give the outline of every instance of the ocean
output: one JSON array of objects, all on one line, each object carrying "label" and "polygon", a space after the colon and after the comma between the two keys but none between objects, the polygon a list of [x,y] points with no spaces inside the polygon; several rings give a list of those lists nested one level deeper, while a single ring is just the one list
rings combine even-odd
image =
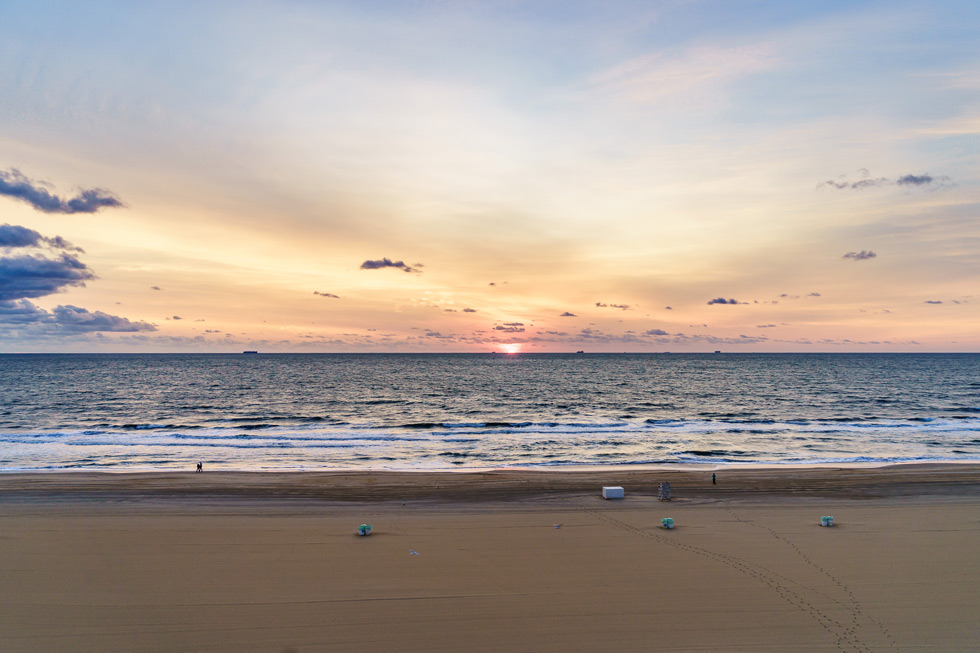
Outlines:
[{"label": "ocean", "polygon": [[878,463],[917,461],[980,461],[980,354],[260,354],[224,355],[0,355],[0,471],[43,470],[191,470],[200,460],[207,470],[439,470],[679,463],[688,465],[751,464]]}]

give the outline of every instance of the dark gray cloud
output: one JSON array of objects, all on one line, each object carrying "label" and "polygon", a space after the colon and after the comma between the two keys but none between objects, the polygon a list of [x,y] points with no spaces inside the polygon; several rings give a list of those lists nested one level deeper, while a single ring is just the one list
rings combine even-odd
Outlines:
[{"label": "dark gray cloud", "polygon": [[463,311],[465,313],[474,313],[478,312],[477,309],[468,308],[464,308]]},{"label": "dark gray cloud", "polygon": [[52,258],[30,255],[11,257],[0,257],[0,301],[27,298],[35,298],[53,294],[68,286],[83,286],[86,280],[94,279],[95,275],[86,265],[70,254],[63,254],[57,258]]},{"label": "dark gray cloud", "polygon": [[327,298],[334,298],[338,299],[341,298],[337,295],[331,293],[315,291],[314,290],[313,294],[319,296]]},{"label": "dark gray cloud", "polygon": [[938,304],[943,304],[943,301],[939,300],[925,300],[924,303],[929,304],[937,305]]},{"label": "dark gray cloud", "polygon": [[670,334],[662,329],[651,329],[646,331],[643,335],[652,336],[666,336]]},{"label": "dark gray cloud", "polygon": [[151,286],[151,290],[157,291],[161,291],[163,289],[158,286]]},{"label": "dark gray cloud", "polygon": [[169,319],[176,320],[183,320],[184,318],[180,316],[176,315],[174,315]]},{"label": "dark gray cloud", "polygon": [[672,306],[667,305],[669,306],[665,306],[665,310],[673,310],[672,307]]},{"label": "dark gray cloud", "polygon": [[821,293],[817,292],[811,292],[806,295],[809,297],[820,297],[821,295]]},{"label": "dark gray cloud", "polygon": [[124,332],[155,331],[157,326],[141,321],[132,321],[126,318],[105,313],[101,311],[90,311],[86,309],[70,305],[56,306],[53,312],[54,321],[61,330],[77,333],[88,332]]},{"label": "dark gray cloud", "polygon": [[0,247],[16,248],[17,247],[39,247],[45,238],[38,232],[22,226],[4,224],[0,226]]},{"label": "dark gray cloud", "polygon": [[38,307],[31,302],[25,299],[16,300],[0,301],[0,324],[11,325],[32,324],[41,321],[50,315],[44,310]]},{"label": "dark gray cloud", "polygon": [[622,304],[609,304],[601,302],[595,302],[596,307],[604,308],[608,307],[609,308],[614,308],[624,310],[628,310],[632,307],[630,305]]},{"label": "dark gray cloud", "polygon": [[877,255],[874,251],[868,250],[862,250],[858,252],[852,251],[848,252],[841,257],[845,259],[857,261],[868,260],[876,257]]},{"label": "dark gray cloud", "polygon": [[920,175],[908,174],[901,177],[897,180],[897,185],[903,185],[918,186],[927,185],[933,183],[934,179],[932,176],[926,173],[927,174]]},{"label": "dark gray cloud", "polygon": [[49,312],[24,299],[0,301],[0,326],[17,329],[24,329],[27,335],[69,335],[96,332],[126,332],[155,331],[157,327],[146,322],[136,321],[98,311],[91,312],[86,309],[70,305],[61,305]]},{"label": "dark gray cloud", "polygon": [[394,262],[390,259],[386,257],[379,260],[366,260],[361,264],[360,269],[371,270],[376,269],[393,268],[400,269],[407,273],[415,272],[420,274],[422,265],[417,263],[414,267],[406,264],[402,261]]},{"label": "dark gray cloud", "polygon": [[18,225],[2,224],[0,228],[0,247],[11,248],[34,247],[48,247],[70,251],[83,252],[81,248],[76,247],[66,240],[59,236],[51,237],[46,237],[34,230]]},{"label": "dark gray cloud", "polygon": [[506,325],[499,325],[494,327],[494,330],[509,333],[515,333],[524,332],[525,329],[521,323],[510,323]]},{"label": "dark gray cloud", "polygon": [[746,302],[740,302],[734,299],[726,299],[722,297],[720,297],[709,300],[706,305],[713,305],[717,304],[728,305],[735,305]]},{"label": "dark gray cloud", "polygon": [[74,214],[79,213],[94,213],[103,208],[123,206],[122,202],[109,191],[102,189],[83,189],[75,197],[63,199],[49,192],[43,182],[35,182],[23,175],[19,170],[12,168],[7,171],[0,171],[0,194],[29,203],[37,210],[48,213]]},{"label": "dark gray cloud", "polygon": [[559,316],[562,317],[576,317],[578,316],[570,312],[566,311]]}]

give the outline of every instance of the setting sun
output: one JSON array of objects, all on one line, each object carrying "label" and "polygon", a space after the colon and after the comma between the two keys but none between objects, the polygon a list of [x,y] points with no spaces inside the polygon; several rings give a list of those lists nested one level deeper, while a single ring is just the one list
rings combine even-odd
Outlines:
[{"label": "setting sun", "polygon": [[505,353],[510,354],[515,354],[520,353],[522,345],[519,343],[511,343],[509,344],[502,344],[501,347]]}]

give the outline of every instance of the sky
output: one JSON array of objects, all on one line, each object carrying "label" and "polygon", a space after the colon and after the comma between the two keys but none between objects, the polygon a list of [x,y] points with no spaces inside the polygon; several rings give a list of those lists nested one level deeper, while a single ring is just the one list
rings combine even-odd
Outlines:
[{"label": "sky", "polygon": [[980,348],[980,6],[977,2],[766,2],[630,1],[184,2],[0,2],[0,352],[635,352],[978,352]]}]

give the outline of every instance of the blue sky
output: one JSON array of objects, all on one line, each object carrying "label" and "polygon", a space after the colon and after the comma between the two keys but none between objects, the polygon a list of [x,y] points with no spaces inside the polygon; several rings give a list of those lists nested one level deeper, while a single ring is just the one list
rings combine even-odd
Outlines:
[{"label": "blue sky", "polygon": [[[547,2],[267,3],[4,3],[0,39],[0,223],[37,232],[35,244],[0,248],[0,351],[456,351],[705,351],[976,351],[980,274],[977,153],[980,148],[980,10],[975,3]],[[68,202],[88,191],[119,201],[88,212],[50,212],[30,202],[28,188]],[[75,273],[58,277],[38,295],[39,269]],[[386,259],[403,267],[362,265]],[[58,236],[76,249],[52,246]]]}]

